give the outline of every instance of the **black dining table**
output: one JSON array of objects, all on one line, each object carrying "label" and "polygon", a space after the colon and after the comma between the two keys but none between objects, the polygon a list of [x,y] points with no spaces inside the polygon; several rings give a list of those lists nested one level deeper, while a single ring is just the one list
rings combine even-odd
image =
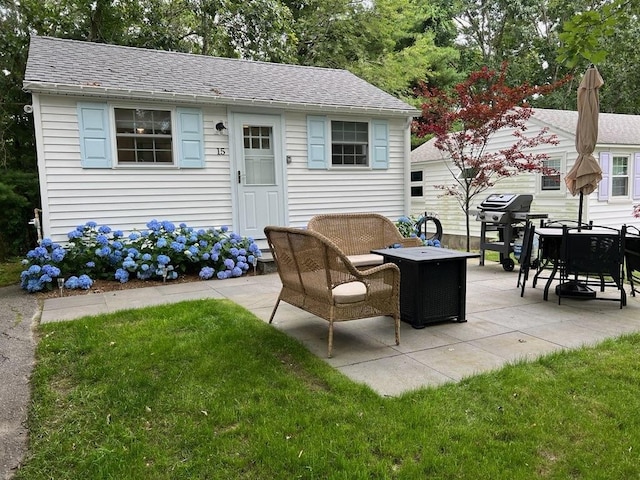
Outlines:
[{"label": "black dining table", "polygon": [[[562,256],[561,252],[563,235],[563,228],[553,227],[542,227],[536,228],[535,233],[539,238],[538,265],[536,273],[533,279],[533,287],[541,276],[544,270],[551,266],[551,271],[547,279],[544,290],[543,299],[548,301],[548,294],[551,284],[555,278],[562,263]],[[602,235],[611,235],[612,230],[602,228],[595,227],[579,229],[575,228],[570,228],[571,234]],[[582,298],[594,298],[596,293],[586,287],[586,289],[575,293]]]}]

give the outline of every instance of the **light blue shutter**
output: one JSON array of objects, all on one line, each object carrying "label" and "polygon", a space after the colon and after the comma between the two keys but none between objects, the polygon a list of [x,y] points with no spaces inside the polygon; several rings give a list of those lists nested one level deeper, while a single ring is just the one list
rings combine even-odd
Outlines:
[{"label": "light blue shutter", "polygon": [[308,169],[328,169],[328,152],[327,119],[323,116],[307,116],[308,157]]},{"label": "light blue shutter", "polygon": [[178,131],[177,134],[178,156],[178,165],[182,168],[204,168],[204,156],[203,117],[200,109],[179,108],[176,110]]},{"label": "light blue shutter", "polygon": [[634,155],[634,182],[633,199],[636,200],[640,199],[640,152],[636,152]]},{"label": "light blue shutter", "polygon": [[78,103],[77,108],[80,142],[81,164],[83,168],[112,168],[110,131],[109,124],[108,107],[106,103]]},{"label": "light blue shutter", "polygon": [[372,163],[371,165],[372,169],[387,169],[389,164],[389,152],[388,139],[389,135],[388,128],[388,122],[381,120],[375,120],[371,122],[372,138]]},{"label": "light blue shutter", "polygon": [[601,152],[599,159],[600,165],[602,172],[602,179],[599,183],[598,190],[598,199],[603,201],[609,199],[609,175],[611,155],[607,152]]}]

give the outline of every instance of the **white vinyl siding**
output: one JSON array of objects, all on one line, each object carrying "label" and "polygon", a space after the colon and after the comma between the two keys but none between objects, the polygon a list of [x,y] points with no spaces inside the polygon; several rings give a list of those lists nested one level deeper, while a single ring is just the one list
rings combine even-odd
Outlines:
[{"label": "white vinyl siding", "polygon": [[[68,232],[89,220],[125,231],[146,228],[146,223],[153,219],[184,223],[195,228],[202,228],[226,225],[233,229],[228,142],[228,136],[216,134],[214,124],[226,115],[226,108],[204,109],[205,169],[167,169],[149,168],[127,169],[80,169],[80,150],[76,99],[41,95],[40,100],[43,158],[38,160],[41,171],[41,187],[43,202],[47,202],[48,214],[43,225],[46,234],[57,241],[66,241]],[[227,154],[219,155],[223,148]]]},{"label": "white vinyl siding", "polygon": [[[216,131],[215,124],[227,120],[227,107],[202,107],[205,164],[203,168],[193,169],[135,167],[106,169],[82,169],[77,109],[79,98],[39,95],[39,127],[42,133],[38,158],[41,182],[44,233],[57,241],[66,241],[68,232],[90,220],[127,232],[136,229],[145,229],[147,222],[153,219],[184,223],[195,228],[205,228],[226,225],[233,231],[235,170],[231,172],[229,136]],[[409,147],[406,118],[380,119],[387,127],[389,163],[385,170],[346,168],[327,170],[309,170],[307,158],[307,116],[305,112],[284,112],[283,117],[283,151],[292,161],[285,165],[287,200],[285,225],[305,226],[310,218],[317,213],[370,211],[380,213],[394,220],[408,212],[406,185],[409,179],[408,165]],[[119,101],[117,105],[123,108],[141,107],[177,110],[181,106]],[[371,122],[377,120],[364,115],[354,115],[352,120]]]},{"label": "white vinyl siding", "polygon": [[[405,207],[405,179],[409,176],[405,171],[408,166],[408,150],[405,150],[405,119],[388,120],[388,139],[389,161],[388,168],[383,170],[344,167],[326,170],[309,168],[307,156],[307,116],[300,113],[289,112],[285,116],[287,131],[285,150],[292,160],[287,169],[289,221],[291,226],[305,226],[312,215],[321,213],[344,212],[378,212],[395,221],[400,216],[407,213]],[[368,121],[368,117],[354,116],[353,121]]]}]

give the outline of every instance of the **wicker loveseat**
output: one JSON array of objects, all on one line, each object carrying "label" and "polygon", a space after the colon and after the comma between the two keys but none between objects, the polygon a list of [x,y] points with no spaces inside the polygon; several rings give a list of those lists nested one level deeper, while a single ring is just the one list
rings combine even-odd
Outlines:
[{"label": "wicker loveseat", "polygon": [[405,247],[422,246],[422,241],[418,238],[406,238],[402,236],[395,225],[385,216],[373,213],[345,213],[343,214],[322,214],[312,217],[308,224],[308,229],[320,233],[335,243],[356,267],[360,268],[364,266],[379,265],[383,263],[382,256],[369,253],[374,249],[387,248],[393,245],[398,245]]},{"label": "wicker loveseat", "polygon": [[334,322],[381,316],[391,316],[394,322],[396,346],[399,344],[400,312],[399,302],[400,274],[398,267],[391,263],[378,266],[365,270],[358,270],[335,244],[319,233],[307,230],[284,227],[267,226],[265,231],[270,248],[273,255],[282,284],[281,290],[269,321],[272,322],[281,300],[329,321],[328,356],[332,356]]}]

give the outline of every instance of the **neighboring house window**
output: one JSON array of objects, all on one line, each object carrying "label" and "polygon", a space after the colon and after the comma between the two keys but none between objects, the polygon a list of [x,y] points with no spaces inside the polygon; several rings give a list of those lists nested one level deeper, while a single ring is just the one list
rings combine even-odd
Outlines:
[{"label": "neighboring house window", "polygon": [[[411,185],[411,197],[423,197],[423,185]],[[411,182],[423,182],[423,173],[422,169],[417,171],[411,171]]]},{"label": "neighboring house window", "polygon": [[554,190],[560,190],[560,179],[561,159],[549,159],[547,160],[543,160],[544,167],[554,169],[557,173],[549,175],[541,175],[541,190],[545,191]]},{"label": "neighboring house window", "polygon": [[115,120],[118,164],[173,164],[172,141],[172,127],[171,112],[164,110],[132,109],[114,108]]},{"label": "neighboring house window", "polygon": [[331,164],[335,166],[351,166],[355,165],[368,166],[368,149],[369,137],[368,132],[369,128],[367,122],[331,121]]},{"label": "neighboring house window", "polygon": [[611,179],[611,195],[614,197],[624,197],[628,196],[629,174],[628,164],[630,159],[626,156],[613,156],[612,160]]}]

